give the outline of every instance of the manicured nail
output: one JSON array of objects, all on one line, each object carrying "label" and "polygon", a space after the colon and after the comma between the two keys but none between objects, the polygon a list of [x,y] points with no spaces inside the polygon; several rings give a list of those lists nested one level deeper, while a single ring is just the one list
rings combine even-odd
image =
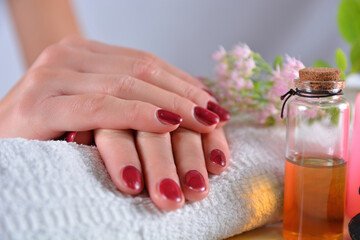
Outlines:
[{"label": "manicured nail", "polygon": [[135,190],[140,190],[142,187],[142,178],[141,174],[139,170],[133,166],[125,166],[122,172],[122,178],[128,188]]},{"label": "manicured nail", "polygon": [[197,191],[205,191],[206,187],[205,181],[203,176],[196,170],[191,170],[187,172],[185,176],[185,184],[189,189]]},{"label": "manicured nail", "polygon": [[161,181],[159,185],[159,192],[167,199],[177,202],[181,202],[182,198],[182,194],[180,188],[176,182],[171,179],[167,178]]},{"label": "manicured nail", "polygon": [[219,121],[219,116],[216,114],[204,108],[197,106],[195,107],[194,108],[194,115],[197,120],[203,124],[208,126],[210,125],[217,124]]},{"label": "manicured nail", "polygon": [[174,125],[180,124],[182,121],[183,120],[181,116],[177,114],[163,109],[159,109],[156,114],[159,120],[164,123]]},{"label": "manicured nail", "polygon": [[220,167],[224,167],[226,164],[226,159],[224,154],[221,150],[217,149],[215,149],[211,151],[210,156],[210,161],[216,164],[222,166]]},{"label": "manicured nail", "polygon": [[216,98],[216,97],[213,92],[208,89],[204,88],[201,89],[204,89],[202,90],[206,92],[211,96],[215,98]]},{"label": "manicured nail", "polygon": [[77,132],[68,132],[66,135],[66,139],[65,137],[66,142],[74,142],[75,140],[75,139]]},{"label": "manicured nail", "polygon": [[231,115],[227,110],[223,108],[215,102],[209,101],[207,105],[207,109],[215,113],[219,116],[221,122],[222,121],[229,121],[231,119]]}]

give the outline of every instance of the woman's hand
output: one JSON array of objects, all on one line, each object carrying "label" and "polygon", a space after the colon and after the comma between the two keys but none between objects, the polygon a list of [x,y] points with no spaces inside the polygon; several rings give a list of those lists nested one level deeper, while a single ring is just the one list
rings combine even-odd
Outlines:
[{"label": "woman's hand", "polygon": [[[44,140],[59,137],[64,131],[82,131],[100,128],[113,129],[133,129],[145,131],[162,133],[171,131],[177,128],[180,123],[184,127],[200,132],[211,132],[221,120],[228,120],[230,116],[227,112],[215,103],[213,98],[200,88],[193,85],[196,80],[188,76],[186,81],[176,76],[183,73],[175,68],[162,62],[156,63],[146,53],[143,58],[138,51],[110,46],[78,38],[71,38],[48,48],[42,53],[33,65],[19,82],[1,102],[0,107],[0,137],[19,137],[39,139]],[[119,53],[98,53],[91,49],[104,48],[117,49]],[[208,105],[212,111],[205,109]],[[82,45],[81,49],[76,44]]]},{"label": "woman's hand", "polygon": [[182,127],[170,133],[158,134],[138,131],[124,130],[95,130],[95,141],[112,180],[118,189],[125,193],[134,195],[140,193],[145,185],[153,202],[160,208],[167,210],[174,210],[181,207],[184,203],[185,199],[192,201],[198,201],[206,197],[209,192],[208,172],[215,174],[219,174],[226,169],[229,163],[229,149],[222,128],[217,128],[213,132],[205,134],[200,134]]},{"label": "woman's hand", "polygon": [[[56,138],[68,131],[80,131],[76,138],[83,136],[83,142],[92,141],[91,130],[95,130],[95,140],[112,179],[118,189],[125,193],[138,194],[144,186],[143,174],[152,200],[161,208],[169,210],[181,207],[185,198],[194,201],[204,198],[209,190],[207,171],[217,174],[221,172],[227,167],[229,152],[223,131],[220,127],[230,119],[230,114],[218,105],[213,97],[207,93],[201,83],[187,74],[148,53],[131,49],[111,46],[78,38],[69,38],[46,49],[18,83],[0,103],[0,138],[19,137],[44,140]],[[181,128],[170,135],[168,132],[175,130],[181,124]]]}]

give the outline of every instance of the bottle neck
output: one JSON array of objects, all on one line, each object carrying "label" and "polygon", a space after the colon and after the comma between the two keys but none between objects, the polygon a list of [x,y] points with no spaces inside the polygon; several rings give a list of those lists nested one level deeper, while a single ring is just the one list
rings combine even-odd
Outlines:
[{"label": "bottle neck", "polygon": [[345,82],[343,80],[337,81],[315,81],[301,80],[298,79],[294,80],[296,91],[304,95],[319,95],[319,96],[323,95],[324,97],[328,95],[336,95],[341,94],[342,90],[345,86]]}]

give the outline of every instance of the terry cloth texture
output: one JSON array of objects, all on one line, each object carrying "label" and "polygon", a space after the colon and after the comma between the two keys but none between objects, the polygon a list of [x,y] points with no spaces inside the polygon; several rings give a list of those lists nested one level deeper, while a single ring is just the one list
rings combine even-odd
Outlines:
[{"label": "terry cloth texture", "polygon": [[172,212],[166,212],[158,209],[152,202],[146,192],[136,197],[125,195],[116,190],[104,166],[96,147],[85,146],[61,141],[42,141],[19,139],[0,139],[0,239],[60,239],[92,239],[96,240],[129,239],[222,239],[278,220],[281,216],[283,200],[284,154],[285,130],[283,126],[267,128],[232,121],[225,127],[231,151],[231,165],[223,174],[210,176],[210,193],[207,198],[199,202],[185,204],[183,208]]}]

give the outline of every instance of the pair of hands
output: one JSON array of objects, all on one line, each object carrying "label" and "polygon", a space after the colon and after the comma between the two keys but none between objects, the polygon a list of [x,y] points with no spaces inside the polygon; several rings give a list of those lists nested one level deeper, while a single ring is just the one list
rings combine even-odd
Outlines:
[{"label": "pair of hands", "polygon": [[132,49],[112,46],[76,37],[70,37],[45,49],[23,77],[0,103],[0,138],[20,137],[43,140],[58,138],[67,131],[78,131],[75,140],[82,143],[89,143],[94,140],[103,159],[110,176],[117,188],[124,193],[135,195],[141,192],[146,185],[151,198],[158,207],[167,210],[173,210],[181,207],[185,200],[197,201],[206,197],[209,191],[208,173],[219,174],[228,167],[229,151],[222,125],[230,119],[230,114],[221,107],[198,80],[149,53]]}]

